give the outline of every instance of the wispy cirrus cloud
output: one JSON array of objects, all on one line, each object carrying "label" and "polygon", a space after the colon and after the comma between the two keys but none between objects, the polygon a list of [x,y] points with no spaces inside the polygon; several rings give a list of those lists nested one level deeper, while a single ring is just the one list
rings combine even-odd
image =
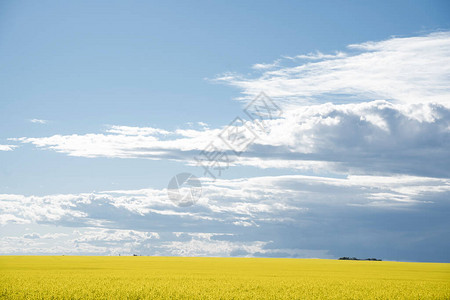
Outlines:
[{"label": "wispy cirrus cloud", "polygon": [[334,55],[326,55],[319,52],[290,58],[290,60],[297,58],[315,60],[320,60],[303,64],[284,66],[279,61],[269,70],[260,69],[264,72],[253,77],[248,77],[237,74],[227,74],[217,77],[215,80],[240,88],[244,96],[240,99],[251,100],[261,91],[265,91],[281,105],[289,107],[293,105],[305,105],[313,103],[338,102],[348,103],[380,99],[401,103],[434,103],[449,104],[450,90],[448,83],[450,79],[450,32],[439,32],[423,36],[403,38],[392,38],[384,41],[350,45],[349,52],[339,52]]},{"label": "wispy cirrus cloud", "polygon": [[284,57],[284,58],[292,60],[302,59],[307,60],[319,60],[328,59],[343,58],[347,56],[347,54],[341,51],[337,52],[334,54],[325,54],[319,51],[314,52],[316,53],[312,53],[297,55],[293,57],[285,56]]}]

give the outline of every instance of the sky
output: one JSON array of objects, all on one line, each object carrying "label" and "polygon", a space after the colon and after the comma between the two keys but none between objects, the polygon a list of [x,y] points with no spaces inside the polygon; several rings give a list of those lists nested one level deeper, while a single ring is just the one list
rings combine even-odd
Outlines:
[{"label": "sky", "polygon": [[[450,5],[448,1],[203,1],[189,2],[121,1],[1,1],[0,10],[0,254],[79,255],[151,255],[337,258],[343,256],[374,257],[386,260],[450,262]],[[180,179],[179,174],[192,176],[179,190],[170,185]],[[187,203],[180,203],[179,195],[195,196]]]}]

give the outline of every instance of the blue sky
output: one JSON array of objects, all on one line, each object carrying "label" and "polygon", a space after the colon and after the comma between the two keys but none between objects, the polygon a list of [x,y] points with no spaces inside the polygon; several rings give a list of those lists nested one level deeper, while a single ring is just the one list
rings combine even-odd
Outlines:
[{"label": "blue sky", "polygon": [[[448,79],[450,5],[445,1],[296,1],[159,2],[79,1],[74,3],[7,1],[0,3],[0,191],[1,253],[33,253],[112,254],[137,252],[150,255],[231,255],[335,258],[341,256],[373,256],[391,260],[450,261],[448,224],[450,120]],[[204,172],[193,160],[237,116],[247,119],[243,108],[263,91],[284,111],[282,117],[267,121],[268,130],[262,133],[251,119],[248,124],[259,136],[217,180],[202,178],[204,196],[190,208],[179,208],[169,200],[165,189],[172,176],[184,171],[203,178]]]}]

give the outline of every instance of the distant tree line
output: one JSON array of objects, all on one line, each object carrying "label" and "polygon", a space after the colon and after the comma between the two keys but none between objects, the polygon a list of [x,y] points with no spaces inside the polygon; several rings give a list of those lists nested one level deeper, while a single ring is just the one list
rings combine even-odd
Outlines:
[{"label": "distant tree line", "polygon": [[356,260],[371,261],[383,261],[380,259],[375,258],[359,259],[355,257],[340,257],[339,260]]}]

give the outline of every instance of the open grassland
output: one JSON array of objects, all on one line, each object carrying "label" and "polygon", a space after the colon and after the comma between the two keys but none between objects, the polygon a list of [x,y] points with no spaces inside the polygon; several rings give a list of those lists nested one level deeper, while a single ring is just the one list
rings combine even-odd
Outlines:
[{"label": "open grassland", "polygon": [[157,298],[172,299],[247,299],[252,298],[267,299],[450,299],[450,264],[321,260],[305,259],[227,258],[140,257],[96,257],[62,256],[0,256],[0,299],[114,299],[153,299]]}]

